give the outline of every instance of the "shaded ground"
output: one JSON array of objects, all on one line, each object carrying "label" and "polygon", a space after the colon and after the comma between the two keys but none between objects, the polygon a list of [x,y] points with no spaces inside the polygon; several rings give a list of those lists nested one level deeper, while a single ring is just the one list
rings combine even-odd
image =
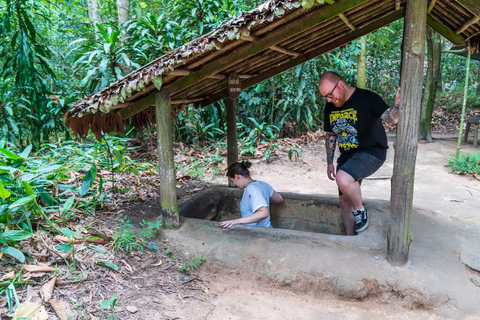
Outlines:
[{"label": "shaded ground", "polygon": [[[368,296],[361,299],[353,299],[349,296],[342,296],[332,290],[311,290],[307,287],[289,285],[264,276],[260,273],[250,272],[262,258],[249,255],[240,265],[234,266],[217,261],[210,257],[192,274],[186,274],[178,269],[202,251],[184,247],[174,239],[169,239],[162,232],[159,237],[149,243],[149,248],[131,253],[120,251],[113,255],[111,244],[104,244],[105,254],[92,250],[91,244],[79,245],[77,263],[83,274],[77,273],[60,272],[56,287],[53,293],[55,299],[65,302],[71,316],[81,319],[106,319],[113,314],[119,319],[343,319],[442,319],[457,318],[480,319],[479,315],[446,312],[452,309],[448,304],[446,311],[403,295],[393,293]],[[444,224],[466,230],[480,226],[480,182],[471,176],[457,176],[448,173],[443,160],[455,152],[456,136],[442,135],[432,143],[420,143],[416,171],[414,206],[420,215],[433,216]],[[289,161],[286,151],[278,153],[269,164],[254,160],[252,174],[254,178],[267,181],[278,191],[311,194],[325,194],[336,195],[336,185],[327,179],[323,142],[313,142],[301,148],[303,153],[297,161]],[[120,216],[136,225],[143,221],[152,221],[158,215],[156,195],[147,191],[143,201],[127,202],[118,201],[110,213],[98,214],[76,223],[84,225],[95,219],[96,223],[90,232],[100,231],[109,236],[113,235]],[[390,200],[390,181],[393,165],[393,153],[391,148],[386,165],[370,179],[365,181],[362,188],[364,197],[370,200]],[[180,193],[184,197],[212,183],[225,183],[224,175],[216,177],[206,177],[204,181],[184,179]],[[422,263],[423,257],[428,258],[429,252],[418,250],[415,243],[428,234],[416,231],[412,245],[412,254],[417,263]],[[100,302],[109,300],[115,294],[119,295],[117,303],[112,311],[100,308]],[[96,265],[96,261],[111,261],[119,267],[119,273]],[[464,271],[467,277],[475,279],[480,274],[475,270],[465,266]],[[1,297],[0,304],[2,317],[8,320],[5,298]],[[27,294],[27,289],[20,289],[16,291],[22,301]],[[461,150],[474,152],[470,140]],[[424,227],[431,233],[445,232],[443,229],[428,230],[429,225]],[[445,233],[445,241],[458,235]],[[46,279],[50,274],[40,274],[37,279]],[[49,306],[48,310],[53,320],[53,311]]]}]

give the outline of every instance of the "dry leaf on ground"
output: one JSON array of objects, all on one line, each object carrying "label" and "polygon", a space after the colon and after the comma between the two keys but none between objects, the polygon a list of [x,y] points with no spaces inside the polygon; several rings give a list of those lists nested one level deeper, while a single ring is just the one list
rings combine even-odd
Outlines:
[{"label": "dry leaf on ground", "polygon": [[16,320],[24,319],[35,320],[44,320],[48,319],[48,314],[45,309],[45,307],[40,304],[28,301],[23,303],[22,303],[15,311],[13,319]]},{"label": "dry leaf on ground", "polygon": [[30,272],[50,272],[55,271],[55,268],[43,265],[27,265],[26,264],[22,265],[22,267],[25,271]]},{"label": "dry leaf on ground", "polygon": [[4,275],[3,275],[0,281],[4,281],[12,279],[15,277],[15,271],[12,271],[8,273]]},{"label": "dry leaf on ground", "polygon": [[67,320],[68,318],[68,313],[66,309],[59,300],[51,299],[48,301],[49,303],[55,311],[60,320]]},{"label": "dry leaf on ground", "polygon": [[39,290],[41,295],[42,299],[46,302],[51,299],[55,285],[56,281],[56,277],[52,277],[50,280],[45,283],[41,285]]}]

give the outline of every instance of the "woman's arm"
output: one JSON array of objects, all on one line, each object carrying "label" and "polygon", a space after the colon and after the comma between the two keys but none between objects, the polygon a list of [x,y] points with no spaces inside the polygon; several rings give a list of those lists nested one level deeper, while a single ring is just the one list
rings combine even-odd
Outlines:
[{"label": "woman's arm", "polygon": [[268,217],[269,216],[269,212],[268,207],[264,206],[265,207],[261,207],[255,212],[251,215],[237,219],[236,219],[220,222],[220,226],[224,227],[225,228],[229,228],[235,225],[240,224],[245,224],[257,222],[262,220]]},{"label": "woman's arm", "polygon": [[280,194],[275,191],[274,191],[271,197],[270,196],[270,201],[272,201],[272,202],[277,204],[283,202],[283,198]]}]

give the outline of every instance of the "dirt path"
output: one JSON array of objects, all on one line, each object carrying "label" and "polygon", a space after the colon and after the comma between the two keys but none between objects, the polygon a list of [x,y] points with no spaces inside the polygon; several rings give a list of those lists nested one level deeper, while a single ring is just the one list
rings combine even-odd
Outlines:
[{"label": "dirt path", "polygon": [[[381,294],[361,300],[348,300],[326,291],[319,292],[303,288],[299,290],[255,274],[246,274],[242,268],[232,268],[207,257],[207,261],[190,276],[178,271],[181,263],[198,254],[193,247],[191,251],[162,237],[156,240],[162,250],[155,252],[138,252],[114,258],[120,268],[118,275],[108,271],[100,277],[94,275],[77,289],[76,303],[83,303],[86,297],[90,297],[90,305],[96,305],[116,293],[120,296],[114,313],[120,319],[263,319],[424,319],[480,319],[480,315],[452,313],[432,309],[426,304],[418,304],[393,292]],[[480,225],[480,181],[471,177],[449,174],[443,160],[455,152],[456,136],[443,136],[431,143],[419,143],[417,159],[414,204],[419,213],[432,214],[446,222],[464,227]],[[291,162],[285,152],[268,164],[253,160],[252,177],[269,182],[279,192],[337,195],[336,183],[327,180],[324,147],[321,142],[310,144],[302,148],[303,153],[297,161]],[[363,182],[362,190],[365,199],[390,200],[390,179],[393,167],[393,148],[390,148],[386,164],[370,179]],[[156,200],[136,203],[119,211],[138,221],[153,219],[158,214],[155,209]],[[426,229],[426,233],[416,232],[410,251],[421,264],[420,257],[429,255],[428,251],[417,250],[417,238],[427,236],[427,231],[436,234],[438,230]],[[225,184],[226,179],[223,175],[205,179],[209,182]],[[480,151],[466,144],[461,151],[470,152]],[[104,228],[111,228],[116,218],[112,216],[109,224],[107,220]],[[173,249],[173,254],[181,258],[174,259],[167,253],[166,249]],[[97,305],[96,318],[103,319],[107,313],[99,313]],[[86,316],[90,307],[78,313]],[[392,269],[385,261],[384,267]],[[456,237],[453,233],[444,237]],[[244,263],[252,265],[251,260]]]},{"label": "dirt path", "polygon": [[[447,300],[445,310],[435,310],[427,303],[419,303],[394,291],[384,292],[360,300],[343,298],[326,289],[320,291],[309,288],[307,284],[293,286],[273,280],[261,274],[226,265],[207,257],[207,261],[190,275],[179,270],[183,263],[199,254],[201,246],[209,244],[200,242],[189,248],[165,237],[165,233],[150,244],[158,250],[135,251],[131,253],[118,252],[114,254],[107,246],[104,253],[83,248],[77,258],[83,279],[77,283],[77,274],[57,284],[54,294],[55,299],[66,302],[71,319],[107,319],[113,315],[120,319],[276,319],[480,319],[480,314],[457,313]],[[454,226],[451,230],[466,230],[471,227],[480,227],[480,181],[471,177],[448,174],[444,159],[455,153],[456,136],[441,136],[432,143],[419,143],[416,170],[414,206],[419,214],[441,220],[443,224]],[[297,161],[289,161],[286,151],[268,164],[254,160],[252,168],[253,178],[269,182],[277,191],[337,196],[336,184],[326,178],[326,164],[323,141],[302,147],[302,154]],[[126,216],[133,224],[158,218],[158,200],[152,198],[123,205],[115,214],[99,215],[86,219],[94,219],[101,227],[102,232],[111,236],[120,216]],[[390,200],[390,179],[393,168],[393,148],[390,148],[386,164],[371,178],[365,181],[362,188],[364,198],[368,200]],[[425,237],[429,241],[441,231],[437,227],[416,225],[414,230],[411,254],[417,266],[426,261],[421,257],[431,257],[429,264],[424,263],[424,270],[430,268],[433,258],[430,250],[419,245]],[[361,272],[390,272],[402,274],[402,270],[393,268],[385,261],[379,260],[373,263],[376,270],[365,268]],[[93,265],[94,261],[113,261],[119,268],[119,273]],[[480,280],[480,273],[457,264],[457,271],[468,273],[463,277],[471,287],[469,276],[476,276]],[[118,297],[114,310],[102,309],[100,303],[110,300],[115,293]],[[226,184],[225,176],[206,177],[205,182]],[[450,286],[455,279],[452,274],[452,279],[438,279],[445,282],[446,287],[458,288],[459,284]],[[458,235],[446,232],[440,246]],[[462,146],[462,152],[479,152],[470,144]],[[0,296],[0,313],[7,309],[5,299]],[[25,287],[19,294],[22,302],[28,294]],[[448,249],[457,263],[458,251]],[[258,244],[254,241],[253,252],[263,252],[256,249],[262,242],[261,238]],[[245,265],[255,266],[256,260],[243,261]],[[331,262],[332,268],[339,267],[335,257]],[[78,221],[89,225],[90,221]],[[315,250],[323,250],[320,245]]]},{"label": "dirt path", "polygon": [[[427,310],[410,306],[391,305],[388,300],[346,301],[335,297],[311,294],[296,293],[269,283],[264,279],[251,280],[237,276],[227,276],[223,274],[213,278],[209,285],[215,296],[212,303],[216,307],[206,313],[198,314],[198,319],[369,319],[448,319],[453,315],[440,315],[432,310]],[[448,172],[444,160],[455,153],[457,139],[454,135],[438,137],[433,143],[419,143],[415,184],[414,207],[421,211],[434,212],[434,215],[451,223],[466,226],[480,224],[480,181],[472,177],[453,175]],[[308,194],[337,194],[335,183],[327,180],[325,157],[323,144],[319,143],[303,148],[303,153],[297,162],[291,162],[285,154],[269,163],[254,163],[252,167],[252,176],[256,179],[267,181],[278,191]],[[364,199],[390,200],[390,179],[393,168],[393,148],[390,148],[386,164],[371,179],[365,180],[362,187]],[[462,152],[474,152],[479,151],[466,144],[462,148]],[[214,177],[213,182],[224,183],[225,177]],[[467,319],[480,319],[480,315],[468,315]],[[416,234],[412,246],[415,246],[415,238],[422,235]],[[395,142],[390,136],[390,146]],[[456,235],[444,235],[454,237]]]}]

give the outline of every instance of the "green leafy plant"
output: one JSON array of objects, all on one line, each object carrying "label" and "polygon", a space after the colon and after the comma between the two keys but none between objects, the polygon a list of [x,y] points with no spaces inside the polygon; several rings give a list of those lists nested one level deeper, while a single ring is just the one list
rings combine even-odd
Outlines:
[{"label": "green leafy plant", "polygon": [[188,274],[191,272],[192,272],[197,268],[206,260],[204,257],[200,256],[199,257],[195,257],[188,261],[184,261],[180,267],[179,266],[179,270],[184,272]]},{"label": "green leafy plant", "polygon": [[114,293],[110,299],[106,301],[102,301],[101,304],[101,308],[106,309],[107,309],[108,319],[109,320],[115,320],[118,318],[113,315],[115,305],[118,299],[118,297],[116,293]]},{"label": "green leafy plant", "polygon": [[281,148],[278,144],[274,143],[270,143],[272,144],[269,144],[262,155],[262,158],[265,158],[265,161],[268,163],[270,160],[271,154],[276,150]]},{"label": "green leafy plant", "polygon": [[127,54],[127,49],[121,42],[120,37],[122,30],[114,25],[106,28],[100,24],[97,24],[98,32],[98,40],[85,38],[73,41],[70,45],[74,47],[73,51],[79,52],[75,57],[75,61],[74,68],[81,67],[88,68],[88,72],[79,85],[87,92],[96,92],[114,82],[120,79],[133,68],[138,68],[141,66],[129,58]]},{"label": "green leafy plant", "polygon": [[155,232],[159,229],[161,225],[161,221],[154,222],[146,222],[144,221],[140,223],[141,228],[135,228],[129,221],[125,221],[122,219],[117,219],[120,223],[115,226],[116,231],[114,234],[114,246],[117,251],[123,248],[128,252],[131,252],[136,250],[140,250],[143,252],[145,248],[149,248],[148,241],[155,237]]},{"label": "green leafy plant", "polygon": [[454,156],[446,160],[452,171],[456,173],[465,174],[480,174],[480,152],[475,153],[466,153],[460,154],[457,160]]},{"label": "green leafy plant", "polygon": [[294,161],[291,159],[297,160],[298,158],[302,153],[301,148],[297,145],[291,146],[288,152],[288,156],[290,160],[290,161]]}]

